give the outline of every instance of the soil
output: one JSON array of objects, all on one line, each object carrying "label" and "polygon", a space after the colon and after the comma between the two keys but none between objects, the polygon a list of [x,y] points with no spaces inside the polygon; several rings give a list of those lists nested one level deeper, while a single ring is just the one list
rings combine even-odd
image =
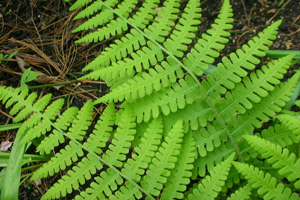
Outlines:
[{"label": "soil", "polygon": [[[112,40],[107,40],[97,43],[73,44],[76,40],[82,37],[82,33],[72,33],[72,30],[82,22],[81,20],[77,21],[71,21],[77,12],[69,12],[68,10],[71,4],[67,3],[62,0],[0,0],[0,53],[7,55],[17,50],[19,51],[17,55],[25,62],[25,67],[32,66],[32,70],[41,72],[54,79],[54,83],[65,82],[70,82],[83,75],[81,70],[84,66],[95,58]],[[230,42],[222,52],[222,55],[228,55],[265,28],[270,24],[278,20],[282,20],[281,26],[279,27],[277,39],[274,43],[271,49],[285,50],[300,50],[300,4],[299,0],[284,0],[282,5],[278,6],[281,0],[231,0],[234,16],[233,28],[231,31]],[[54,99],[62,97],[69,101],[69,106],[74,106],[81,107],[87,99],[96,99],[107,92],[107,88],[106,84],[100,81],[87,81],[80,84],[72,84],[58,88],[51,87],[31,89],[41,94],[52,93]],[[19,199],[28,199],[32,200],[40,198],[61,174],[57,176],[33,182],[25,181],[20,188]],[[3,61],[0,65],[0,85],[4,85],[16,87],[20,86],[22,72],[14,57],[8,62]],[[202,2],[202,22],[199,28],[199,33],[205,32],[210,26],[217,16],[221,5],[221,0],[217,1],[211,1],[207,0]],[[0,103],[0,125],[12,123],[12,118],[4,107]],[[11,131],[0,132],[0,137],[1,141],[14,140],[15,132]],[[34,86],[47,84],[48,78],[39,83],[35,82],[28,83],[29,86]],[[29,175],[32,171],[29,170],[22,173],[22,177]],[[300,65],[295,65],[291,70],[289,74],[291,75],[293,69],[298,69]],[[28,153],[34,153],[35,149],[31,148]],[[103,109],[100,104],[99,110]],[[38,163],[33,163],[29,165],[34,165]]]}]

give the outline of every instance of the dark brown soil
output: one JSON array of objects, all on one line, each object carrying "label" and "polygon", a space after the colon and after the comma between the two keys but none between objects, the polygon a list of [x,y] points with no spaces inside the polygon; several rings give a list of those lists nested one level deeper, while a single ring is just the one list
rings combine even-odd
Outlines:
[{"label": "dark brown soil", "polygon": [[[82,37],[81,33],[74,34],[70,32],[83,21],[72,21],[76,12],[68,12],[70,5],[62,0],[0,0],[0,49],[4,54],[19,50],[18,56],[22,58],[28,66],[32,66],[33,70],[42,72],[48,76],[57,77],[56,82],[69,82],[74,80],[74,76],[80,77],[84,74],[80,70],[105,48],[110,40],[94,44],[84,44],[74,45],[74,41]],[[287,0],[278,8],[279,1],[271,0],[231,0],[231,4],[234,12],[234,27],[231,31],[230,42],[222,52],[222,56],[234,51],[276,20],[283,20],[279,29],[279,33],[277,39],[271,49],[286,50],[300,50],[300,4],[299,0]],[[81,107],[87,99],[95,99],[104,94],[107,88],[105,83],[93,81],[95,82],[87,82],[80,85],[73,84],[56,89],[52,87],[32,90],[42,94],[53,93],[53,99],[62,97],[69,101],[69,106],[74,106]],[[30,182],[26,181],[20,188],[20,199],[39,199],[52,184],[56,176],[36,182]],[[15,61],[15,59],[11,59],[11,62],[0,64],[0,85],[19,87],[22,72]],[[200,27],[200,34],[208,29],[218,14],[221,4],[221,0],[215,1],[206,0],[202,2],[202,23]],[[0,125],[11,123],[11,119],[4,107],[0,103]],[[15,136],[15,132],[10,132],[0,132],[0,137],[1,141],[9,140],[13,141]],[[46,81],[41,83],[31,82],[27,85],[32,86],[47,84]],[[24,177],[32,172],[31,171],[27,171],[23,172]],[[34,148],[29,153],[34,153]],[[300,66],[294,66],[294,70]]]}]

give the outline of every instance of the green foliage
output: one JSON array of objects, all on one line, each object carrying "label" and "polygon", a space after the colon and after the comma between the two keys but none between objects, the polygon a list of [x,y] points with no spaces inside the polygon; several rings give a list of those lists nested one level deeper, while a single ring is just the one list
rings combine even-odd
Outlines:
[{"label": "green foliage", "polygon": [[31,68],[28,68],[23,74],[21,78],[21,87],[20,85],[21,91],[27,90],[29,89],[26,83],[29,82],[33,81],[34,79],[38,77],[40,73],[38,72],[32,72],[31,74]]},{"label": "green foliage", "polygon": [[[225,192],[229,193],[228,199],[249,199],[252,195],[268,199],[298,199],[299,179],[299,160],[292,150],[298,146],[300,133],[299,122],[294,115],[288,114],[289,118],[281,119],[280,123],[271,123],[273,119],[289,101],[299,80],[300,72],[296,73],[286,81],[282,81],[291,64],[294,55],[288,55],[261,66],[259,57],[263,57],[276,36],[280,21],[275,22],[235,52],[216,61],[228,41],[229,31],[232,27],[232,11],[229,0],[225,0],[218,16],[210,29],[198,36],[201,13],[200,3],[196,0],[185,2],[174,0],[165,1],[151,0],[140,2],[133,0],[118,1],[114,0],[101,1],[79,0],[72,5],[71,10],[84,8],[74,19],[87,18],[89,19],[74,30],[89,32],[77,42],[98,42],[113,36],[118,38],[93,61],[86,66],[82,71],[91,71],[83,78],[101,79],[107,82],[111,91],[94,102],[88,100],[82,108],[69,108],[62,112],[63,100],[59,99],[50,103],[51,95],[47,95],[36,101],[37,94],[8,87],[0,87],[0,100],[7,107],[13,106],[9,114],[16,115],[14,123],[28,118],[19,129],[18,134],[23,136],[21,143],[27,143],[36,138],[46,135],[36,150],[43,155],[55,149],[60,149],[53,158],[34,173],[32,179],[44,178],[65,171],[60,179],[48,190],[42,199],[59,199],[73,192],[77,199],[220,199]],[[93,107],[102,102],[109,102],[99,120],[93,124]],[[209,64],[214,64],[218,68],[207,74]],[[122,102],[117,112],[114,107],[116,102]],[[284,177],[295,185],[283,182]],[[262,124],[272,124],[266,128]]]},{"label": "green foliage", "polygon": [[18,53],[18,49],[17,51],[15,51],[9,55],[0,54],[0,64],[3,63],[3,59],[5,61],[5,65],[8,61],[10,61],[11,58]]}]

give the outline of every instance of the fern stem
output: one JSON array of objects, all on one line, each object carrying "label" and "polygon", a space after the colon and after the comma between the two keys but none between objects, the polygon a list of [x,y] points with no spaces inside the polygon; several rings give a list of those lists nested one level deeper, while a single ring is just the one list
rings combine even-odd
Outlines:
[{"label": "fern stem", "polygon": [[157,42],[146,34],[135,25],[132,23],[126,18],[120,15],[113,9],[109,6],[104,3],[103,2],[103,6],[104,6],[112,12],[123,20],[146,38],[158,46],[169,56],[180,65],[183,69],[187,71],[193,79],[199,88],[201,92],[201,94],[205,96],[204,98],[212,110],[216,117],[219,123],[224,130],[231,141],[235,149],[239,159],[242,162],[244,162],[241,151],[240,150],[237,143],[234,139],[224,121],[220,113],[219,113],[214,105],[213,100],[208,94],[204,87],[201,84],[198,79],[192,71],[188,68],[171,53],[162,46]]}]

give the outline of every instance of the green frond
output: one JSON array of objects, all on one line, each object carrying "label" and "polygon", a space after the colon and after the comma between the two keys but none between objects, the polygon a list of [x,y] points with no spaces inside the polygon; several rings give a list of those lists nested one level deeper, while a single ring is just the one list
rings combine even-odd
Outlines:
[{"label": "green frond", "polygon": [[165,41],[163,45],[166,49],[167,50],[171,53],[180,58],[183,57],[183,52],[187,50],[187,46],[191,43],[193,38],[195,38],[195,36],[194,32],[198,31],[197,30],[197,26],[202,22],[199,20],[201,18],[201,14],[200,2],[196,0],[192,0],[190,1],[189,1],[185,9],[184,8],[184,12],[179,20],[179,22],[175,27],[175,28],[170,36],[170,38]]},{"label": "green frond", "polygon": [[155,69],[151,68],[148,73],[143,72],[130,79],[118,87],[113,89],[112,91],[103,97],[100,98],[96,101],[101,102],[114,101],[114,102],[134,99],[141,98],[152,93],[153,90],[158,91],[163,87],[167,87],[172,83],[176,82],[177,78],[183,78],[183,71],[179,68],[175,66],[178,69],[176,70],[166,62],[162,61],[161,66],[157,65],[156,64]]},{"label": "green frond", "polygon": [[250,184],[249,184],[245,185],[246,186],[240,188],[233,193],[232,193],[230,197],[227,198],[227,200],[246,200],[250,199],[251,192],[252,188]]},{"label": "green frond", "polygon": [[[86,5],[92,1],[93,0],[77,0],[70,8],[70,9],[68,10],[73,11],[82,7]],[[66,0],[67,2],[72,0]]]},{"label": "green frond", "polygon": [[197,157],[194,163],[193,177],[197,176],[198,175],[202,177],[204,177],[206,174],[206,170],[210,171],[218,164],[222,162],[222,160],[227,159],[231,154],[235,152],[235,151],[234,147],[230,141],[229,141],[225,144],[226,143],[222,143],[219,147],[214,149],[214,151],[208,152],[207,151],[207,156],[203,157]]},{"label": "green frond", "polygon": [[297,105],[295,106],[300,107],[300,100],[296,100],[294,103],[294,105]]},{"label": "green frond", "polygon": [[135,113],[137,116],[137,122],[141,122],[142,120],[147,122],[151,117],[155,118],[159,116],[161,111],[164,115],[168,115],[172,112],[176,112],[179,109],[183,109],[187,104],[191,104],[197,96],[198,96],[199,92],[197,87],[190,87],[195,84],[195,83],[190,76],[185,76],[185,79],[181,79],[177,82],[174,83],[169,87],[164,88],[160,91],[156,91],[146,96],[142,99],[137,99],[133,101],[130,101],[133,105]]},{"label": "green frond", "polygon": [[89,154],[81,160],[77,165],[72,168],[72,170],[67,171],[67,174],[65,175],[60,179],[43,195],[42,199],[58,199],[62,197],[65,197],[67,194],[79,189],[79,184],[81,185],[85,184],[87,180],[91,179],[91,175],[96,173],[96,170],[100,170],[103,167],[100,161],[94,155],[90,154]]},{"label": "green frond", "polygon": [[121,162],[126,159],[126,155],[129,151],[129,147],[131,146],[131,142],[134,138],[135,132],[136,134],[135,125],[136,127],[135,121],[135,117],[132,109],[128,104],[124,110],[122,110],[122,111],[118,125],[118,127],[114,135],[114,138],[111,143],[108,147],[108,149],[104,155],[103,154],[103,159],[104,159],[106,163],[108,163],[117,167],[122,167],[123,163]]},{"label": "green frond", "polygon": [[261,70],[257,70],[255,73],[251,73],[249,77],[248,76],[244,77],[242,83],[237,83],[235,88],[229,92],[225,94],[226,101],[221,103],[223,105],[222,108],[221,114],[240,113],[242,114],[246,112],[246,109],[252,108],[252,103],[259,103],[262,98],[268,96],[268,92],[274,90],[274,85],[280,84],[280,80],[286,72],[290,65],[293,55],[290,55],[274,61],[273,62],[269,62],[267,66],[262,66]]},{"label": "green frond", "polygon": [[35,171],[31,178],[31,180],[35,180],[39,178],[43,178],[48,176],[52,176],[60,171],[66,169],[66,167],[71,165],[72,163],[77,161],[79,157],[83,156],[83,152],[82,148],[78,146],[75,142],[71,141],[69,143],[64,149],[60,150],[60,152],[56,153],[56,157],[52,157],[50,161],[43,165],[42,167]]},{"label": "green frond", "polygon": [[[106,23],[107,23],[113,19],[113,13],[112,11],[108,9],[104,9],[100,14],[98,14],[87,21],[81,24],[71,32],[74,33],[81,31],[89,30],[94,28],[95,27],[100,26]],[[96,41],[100,40],[96,37],[95,37],[96,39],[95,40],[92,36],[88,36],[88,35],[84,37],[86,39],[81,39],[76,41],[76,43],[85,42],[90,42]],[[89,7],[91,7],[91,9],[98,8],[97,10],[100,8],[97,6],[100,6],[101,7],[101,1],[97,1]],[[82,15],[86,13],[84,13],[79,13],[79,15]],[[82,17],[77,15],[79,19],[80,17]],[[94,5],[95,4],[97,5]]]},{"label": "green frond", "polygon": [[109,138],[112,138],[112,134],[113,126],[115,122],[115,110],[113,104],[108,105],[106,108],[95,126],[95,128],[87,140],[83,145],[85,147],[94,152],[98,154],[102,154],[102,149],[100,148],[104,148]]},{"label": "green frond", "polygon": [[235,156],[235,153],[233,153],[224,161],[214,167],[212,171],[210,171],[210,175],[208,175],[197,184],[190,190],[191,194],[187,193],[187,198],[184,199],[197,200],[195,199],[200,200],[200,199],[207,200],[214,200],[217,196],[219,191],[220,192],[221,191],[221,187],[225,184],[225,180],[227,179],[228,173],[231,167],[231,164]]},{"label": "green frond", "polygon": [[[186,104],[184,108],[180,109],[181,107],[175,112],[179,114],[173,115],[169,115],[165,116],[165,120],[164,121],[166,125],[166,127],[168,127],[179,119],[182,119],[184,123],[184,128],[185,132],[189,129],[195,130],[199,130],[201,127],[205,127],[206,126],[208,121],[213,121],[214,117],[215,117],[212,112],[211,108],[207,107],[207,103],[204,99],[199,100],[195,99],[198,101],[196,101],[191,104]],[[193,93],[196,97],[198,92],[199,91],[194,91],[194,93],[191,92],[190,94],[186,96],[187,103],[189,103],[194,100],[193,99]],[[177,98],[180,99],[182,98]]]},{"label": "green frond", "polygon": [[[18,116],[15,117],[14,121],[17,122],[21,121],[22,120],[31,113],[29,108],[23,106],[27,104],[32,105],[35,100],[36,100],[37,96],[37,94],[36,93],[32,93],[27,96],[27,94],[26,94],[27,98],[26,99],[26,103],[22,102],[18,101],[12,97],[12,98],[8,100],[6,104],[6,108],[16,103],[13,107],[10,112],[11,115],[15,115],[19,112]],[[20,94],[21,99],[23,97],[22,101],[23,100],[25,99],[25,96],[22,95],[26,93],[21,92],[23,93]],[[25,109],[22,109],[23,108]]]},{"label": "green frond", "polygon": [[[38,123],[40,127],[45,126],[41,132],[36,134],[41,134],[45,129],[49,129],[49,124],[43,120],[43,124],[39,124],[39,122],[43,116],[39,113],[42,112],[51,100],[51,94],[46,95],[41,98],[34,103],[37,97],[37,93],[32,93],[28,96],[28,90],[21,92],[20,88],[15,89],[8,87],[9,88],[4,87],[0,87],[0,102],[2,99],[2,103],[5,104],[6,108],[13,106],[10,112],[11,115],[16,115],[13,121],[18,122],[25,119],[26,117],[30,117],[26,122],[22,124],[18,131],[18,135],[25,133],[26,129],[31,128]],[[58,100],[57,102],[50,105],[48,110],[47,108],[44,114],[53,119],[58,114],[54,112],[50,109],[54,109],[58,112],[62,106],[63,102],[62,100]],[[27,141],[31,140],[29,138]]]},{"label": "green frond", "polygon": [[[47,137],[44,138],[44,140],[42,140],[40,144],[37,148],[37,151],[40,152],[41,155],[48,154],[57,146],[65,142],[65,139],[62,133],[61,133],[55,129],[54,128],[53,133],[52,133]],[[68,109],[60,116],[59,117],[54,124],[62,130],[65,131],[68,129],[71,123],[75,118],[79,110],[77,107],[73,107]]]},{"label": "green frond", "polygon": [[299,137],[296,136],[300,135],[299,122],[297,123],[298,127],[295,128],[297,129],[291,129],[294,127],[291,127],[283,123],[281,124],[276,124],[275,127],[271,126],[267,129],[262,130],[261,135],[261,137],[269,141],[282,147],[282,148],[290,145],[294,143],[299,143]]},{"label": "green frond", "polygon": [[72,123],[72,125],[69,130],[68,135],[73,137],[78,140],[82,140],[84,135],[86,134],[86,131],[91,124],[93,109],[93,105],[91,100],[87,101],[78,113],[76,117]]},{"label": "green frond", "polygon": [[140,181],[142,175],[143,175],[144,171],[148,166],[151,162],[151,159],[154,155],[158,148],[158,145],[160,145],[160,141],[162,137],[163,127],[161,118],[156,118],[151,121],[148,128],[141,139],[141,144],[134,149],[137,154],[133,154],[131,159],[130,159],[124,164],[124,168],[122,169],[122,173],[126,175],[136,181]]},{"label": "green frond", "polygon": [[[113,200],[119,200],[126,199],[130,200],[141,199],[143,196],[139,189],[129,182],[125,182],[125,186],[121,187],[116,193],[116,196],[110,196],[110,199]],[[152,199],[148,195],[146,199]]]},{"label": "green frond", "polygon": [[266,54],[264,51],[268,50],[268,46],[272,45],[272,40],[276,40],[277,29],[281,22],[282,21],[278,21],[268,27],[262,32],[258,34],[258,37],[255,37],[246,44],[242,46],[242,49],[238,49],[235,53],[230,53],[230,58],[224,57],[222,58],[222,62],[218,64],[218,71],[213,71],[213,76],[209,75],[207,76],[207,80],[202,82],[203,85],[208,93],[215,90],[222,94],[226,93],[226,89],[232,89],[235,87],[235,83],[241,82],[241,77],[246,77],[247,73],[244,69],[248,70],[252,70],[255,68],[255,64],[259,64],[260,60],[254,56],[262,57]]},{"label": "green frond", "polygon": [[[132,154],[132,159],[128,159],[126,163],[125,162],[124,167],[121,172],[133,180],[139,182],[145,170],[151,162],[151,158],[153,158],[158,148],[158,144],[159,146],[162,135],[161,134],[163,130],[162,122],[162,118],[156,118],[150,122],[149,126],[144,134],[141,138],[141,142],[139,146],[134,149],[137,154]],[[122,186],[117,192],[116,190],[115,196],[111,196],[110,199],[128,199],[134,195],[136,196],[140,196],[140,193],[138,189],[130,183],[126,182],[125,186]]]},{"label": "green frond", "polygon": [[[110,37],[115,35],[117,34],[121,34],[127,30],[128,28],[127,22],[120,18],[118,18],[115,20],[108,21],[113,17],[113,13],[108,9],[106,9],[101,16],[97,15],[96,17],[100,19],[98,23],[100,23],[97,25],[101,25],[109,21],[109,22],[106,26],[101,28],[96,31],[89,34],[80,39],[75,43],[92,42],[96,42],[101,41],[105,39],[109,39]],[[135,4],[139,1],[135,0],[126,0],[119,4],[117,9],[115,9],[115,13],[116,11],[120,16],[127,17],[132,10],[135,6]],[[93,27],[96,19],[93,18],[88,21],[87,20],[87,25],[82,25],[75,29],[74,32],[81,31]],[[103,15],[107,17],[103,19]],[[92,24],[88,23],[90,20]]]},{"label": "green frond", "polygon": [[245,135],[244,137],[254,149],[260,153],[262,157],[267,159],[268,163],[269,163],[273,166],[272,167],[276,169],[281,169],[277,172],[281,175],[285,176],[289,181],[293,182],[297,180],[294,185],[298,190],[300,187],[300,170],[299,172],[300,164],[300,159],[296,159],[296,155],[293,153],[289,153],[289,150],[285,148],[282,149],[280,146],[270,142],[262,138],[255,136]]},{"label": "green frond", "polygon": [[132,53],[130,55],[133,59],[128,58],[124,58],[124,60],[119,60],[118,62],[114,63],[109,67],[102,68],[98,70],[96,70],[83,77],[87,78],[91,78],[94,80],[98,80],[101,76],[101,79],[109,83],[112,88],[116,87],[114,83],[112,86],[113,81],[117,79],[117,81],[121,79],[122,83],[125,82],[127,77],[132,78],[136,72],[141,72],[145,69],[149,69],[150,65],[156,65],[157,61],[162,61],[164,57],[162,52],[160,48],[159,48],[151,42],[147,42],[147,46],[144,46],[142,49]]},{"label": "green frond", "polygon": [[228,139],[226,135],[219,124],[220,123],[214,122],[213,124],[194,132],[194,134],[196,142],[196,146],[201,157],[205,157],[207,154],[207,152],[210,152],[214,150],[214,148],[216,148],[220,147],[221,144],[226,142]]},{"label": "green frond", "polygon": [[[94,2],[79,13],[72,19],[75,20],[76,20],[93,15],[95,13],[103,8],[102,5],[103,7],[103,2],[101,1],[96,1]],[[93,27],[94,27],[98,26],[96,24],[92,26],[87,28],[81,28],[83,29],[76,27],[79,29],[83,30],[87,30]],[[83,24],[87,24],[87,22],[84,22],[84,23],[79,26],[82,26]],[[88,20],[90,24],[91,21],[92,20]],[[76,32],[76,28],[75,30],[72,31]],[[103,9],[101,13],[105,12],[103,11]],[[99,25],[101,25],[100,22]],[[73,5],[75,5],[74,3]],[[92,18],[94,18],[93,16]],[[103,18],[105,18],[104,16]],[[95,23],[94,21],[93,23]],[[112,13],[111,14],[112,16]]]},{"label": "green frond", "polygon": [[[242,135],[251,133],[255,128],[259,128],[262,126],[261,121],[267,122],[271,119],[269,118],[274,116],[276,112],[280,112],[285,103],[289,101],[289,96],[291,96],[296,84],[298,80],[299,74],[295,74],[292,78],[287,81],[275,86],[274,90],[270,92],[269,96],[265,98],[258,104],[253,104],[253,108],[252,108],[245,113],[237,116],[234,121],[232,121],[226,124],[230,133],[236,142],[240,143]],[[203,176],[205,173],[206,165],[208,170],[212,169],[215,163],[219,163],[221,159],[229,156],[232,152],[236,151],[234,146],[225,133],[224,129],[217,123],[219,122],[214,122],[213,127],[204,129],[201,130],[201,135],[195,135],[196,140],[196,144],[198,148],[200,154],[206,157],[201,158],[201,162],[195,164],[195,167],[200,170],[198,175]],[[244,160],[249,160],[249,155],[255,157],[256,155],[251,152],[244,150],[242,154]],[[201,147],[208,145],[208,148],[205,149]],[[241,146],[242,149],[248,149],[244,146]],[[208,153],[207,149],[212,150]]]},{"label": "green frond", "polygon": [[[289,115],[290,114],[281,114],[276,117],[279,121],[283,123],[287,126],[292,130],[294,129],[298,129],[299,131],[299,124],[300,120],[297,117]],[[296,135],[300,135],[299,133]]]},{"label": "green frond", "polygon": [[95,182],[91,182],[90,188],[88,188],[75,197],[76,200],[91,199],[106,199],[105,195],[109,197],[110,196],[112,195],[112,191],[116,190],[118,186],[122,184],[123,180],[121,176],[112,169],[110,168],[106,171],[102,171],[99,176],[95,177]]},{"label": "green frond", "polygon": [[[20,111],[14,119],[14,122],[18,122],[21,120],[23,120],[29,115],[33,112],[34,112],[19,129],[18,132],[19,136],[20,134],[24,134],[26,129],[32,127],[38,123],[42,117],[39,112],[43,111],[50,101],[52,95],[50,94],[48,94],[39,99],[33,106],[32,103],[34,103],[23,99],[19,100],[22,102],[21,104],[25,103],[26,106]],[[14,112],[10,112],[10,114],[17,114]],[[35,95],[32,96],[36,96],[38,94],[31,93]],[[14,105],[13,110],[16,108]],[[17,110],[19,109],[16,109],[17,113],[18,112]]]},{"label": "green frond", "polygon": [[264,172],[259,169],[245,163],[233,162],[233,164],[238,171],[242,174],[251,186],[251,187],[255,189],[258,188],[257,193],[265,199],[269,199],[280,200],[284,199],[286,200],[291,199],[289,200],[299,199],[299,195],[296,193],[292,193],[290,188],[286,188],[283,184],[284,183],[278,183],[277,180],[268,173],[264,174]]},{"label": "green frond", "polygon": [[290,79],[286,82],[283,82],[278,85],[275,86],[274,90],[270,92],[268,96],[261,100],[260,104],[253,103],[253,107],[245,113],[237,116],[236,118],[239,125],[235,129],[233,134],[235,134],[242,130],[244,130],[249,129],[249,125],[254,126],[252,127],[260,128],[262,124],[261,125],[261,121],[268,122],[271,116],[272,118],[276,112],[280,112],[282,107],[288,102],[290,98],[289,98],[294,90],[297,82],[298,82],[299,74],[297,73]]},{"label": "green frond", "polygon": [[178,16],[177,17],[177,13],[179,13],[179,11],[178,7],[180,6],[179,2],[181,1],[177,0],[166,0],[168,1],[164,1],[163,6],[159,12],[157,13],[157,17],[155,17],[154,22],[147,28],[144,31],[150,38],[161,43],[165,41],[164,37],[168,35],[174,25],[175,25],[174,20],[176,20]]},{"label": "green frond", "polygon": [[167,182],[167,179],[170,175],[170,170],[174,168],[177,160],[177,156],[179,155],[183,136],[182,121],[178,121],[173,127],[173,128],[168,134],[161,146],[158,150],[153,158],[149,168],[143,178],[141,184],[142,187],[151,194],[157,196],[159,195],[160,191],[163,187],[163,184]]},{"label": "green frond", "polygon": [[191,69],[196,75],[200,76],[207,67],[207,64],[213,63],[215,58],[219,56],[218,50],[222,50],[225,46],[224,44],[228,42],[229,32],[225,31],[232,28],[231,22],[233,22],[232,15],[233,17],[231,6],[228,0],[225,0],[219,14],[217,19],[216,19],[214,24],[212,24],[212,29],[208,30],[206,34],[202,34],[202,39],[199,39],[197,43],[190,53],[184,58],[183,62],[187,68]]},{"label": "green frond", "polygon": [[133,18],[129,18],[129,21],[136,26],[141,29],[145,29],[146,25],[148,25],[151,20],[152,20],[154,15],[156,14],[155,10],[158,6],[159,0],[145,0],[145,1],[142,5],[142,6],[136,14],[131,17]]},{"label": "green frond", "polygon": [[[11,106],[15,103],[16,103],[13,107],[10,112],[11,115],[14,115],[20,112],[21,108],[25,107],[28,105],[32,106],[32,104],[37,97],[37,93],[33,93],[25,100],[28,94],[28,90],[25,90],[21,92],[20,88],[17,88],[15,89],[11,87],[0,87],[0,99],[5,106],[7,108]],[[29,114],[28,111],[25,113],[21,111],[22,112],[21,116],[20,113],[17,119],[14,119],[15,122],[18,122],[24,119]]]},{"label": "green frond", "polygon": [[[27,132],[25,136],[23,137],[21,142],[20,143],[20,144],[27,143],[36,138],[40,137],[41,135],[46,133],[46,132],[51,130],[51,125],[49,122],[49,120],[54,120],[64,104],[64,100],[62,99],[58,99],[47,107],[42,116],[44,117],[42,118],[47,118],[47,120],[42,119],[41,121],[36,124],[38,125],[36,125],[29,130]],[[36,116],[37,115],[32,115],[32,117]],[[20,134],[20,132],[17,133]]]},{"label": "green frond", "polygon": [[106,48],[105,49],[99,56],[85,67],[84,67],[82,71],[92,70],[90,69],[96,70],[105,67],[110,66],[111,63],[114,63],[123,58],[127,57],[127,55],[132,53],[132,52],[137,50],[142,46],[144,46],[146,42],[144,36],[142,35],[134,29],[131,29],[130,33],[128,33],[119,40],[116,40],[115,43]]},{"label": "green frond", "polygon": [[111,37],[117,34],[120,34],[124,32],[128,29],[127,23],[121,19],[119,17],[118,19],[110,21],[110,23],[105,27],[89,34],[77,41],[76,42],[76,43],[93,42],[97,42],[102,41]]},{"label": "green frond", "polygon": [[169,176],[161,195],[161,199],[169,200],[178,199],[182,199],[183,197],[183,193],[186,189],[188,184],[190,183],[190,179],[192,174],[191,171],[193,168],[193,163],[195,159],[196,155],[195,148],[195,141],[193,137],[193,135],[191,131],[190,131],[184,136],[181,150],[182,148],[182,153],[178,155],[176,164],[175,165],[175,169],[174,167],[171,171],[171,175]]}]

